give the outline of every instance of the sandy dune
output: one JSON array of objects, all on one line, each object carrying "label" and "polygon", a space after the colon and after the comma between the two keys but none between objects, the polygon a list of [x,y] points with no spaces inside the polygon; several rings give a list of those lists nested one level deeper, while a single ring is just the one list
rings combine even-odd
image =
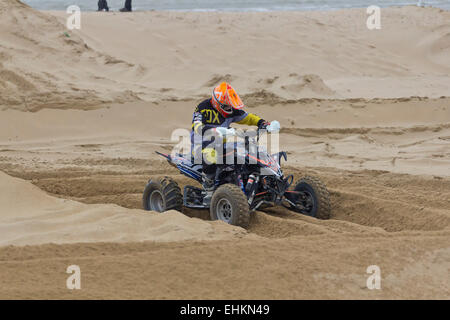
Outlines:
[{"label": "sandy dune", "polygon": [[[0,298],[159,298],[230,299],[235,298],[268,299],[354,298],[358,299],[399,298],[432,299],[449,297],[448,272],[450,265],[448,240],[450,236],[449,180],[416,177],[372,171],[351,172],[319,168],[308,172],[321,176],[331,190],[334,208],[332,220],[322,221],[302,216],[280,209],[257,212],[253,215],[247,237],[242,238],[239,233],[230,233],[222,241],[186,241],[126,243],[91,243],[0,248]],[[53,171],[28,172],[29,177],[38,185],[65,198],[81,197],[83,202],[112,203],[139,208],[140,196],[139,191],[148,176],[169,175],[182,185],[189,182],[161,164],[161,172],[154,169],[149,172],[129,159],[129,170],[122,169],[126,162],[116,165],[117,172],[108,171],[106,163],[87,170],[81,168]],[[76,293],[65,289],[65,268],[72,264],[80,265],[83,274],[82,290]],[[382,291],[371,291],[366,288],[366,267],[375,264],[381,267],[382,274]],[[205,217],[205,212],[185,211],[188,216]],[[298,176],[306,171],[288,168]],[[132,225],[136,222],[134,217],[124,220]],[[118,232],[125,233],[129,230],[124,225]],[[424,189],[428,193],[420,195]]]},{"label": "sandy dune", "polygon": [[68,200],[51,197],[41,190],[28,182],[12,177],[0,172],[0,206],[1,210],[0,221],[0,245],[33,245],[47,243],[113,242],[152,241],[218,240],[223,240],[241,236],[246,232],[242,229],[219,222],[210,222],[189,218],[179,212],[171,211],[164,214],[150,213],[139,210],[132,210],[114,205],[88,205]]},{"label": "sandy dune", "polygon": [[249,106],[261,103],[254,97],[275,101],[308,98],[393,98],[415,96],[437,97],[450,95],[449,12],[438,9],[412,7],[383,9],[382,29],[378,31],[367,30],[365,10],[358,9],[332,12],[209,13],[151,12],[137,12],[127,16],[116,13],[82,12],[82,30],[66,31],[65,26],[67,14],[63,12],[42,13],[31,9],[16,0],[1,0],[0,5],[0,71],[2,75],[0,85],[0,108],[15,108],[21,110],[38,110],[42,108],[95,108],[105,102],[120,102],[142,100],[155,101],[192,98],[197,99],[209,91],[211,86],[223,78],[231,81],[247,99]]},{"label": "sandy dune", "polygon": [[[65,12],[37,12],[15,0],[0,0],[0,299],[45,298],[307,299],[380,298],[448,299],[450,295],[450,82],[449,11],[412,7],[383,9],[381,31],[366,30],[364,9],[329,12],[205,13],[160,12],[112,13],[82,13],[82,29],[65,35]],[[208,221],[208,210],[187,210],[158,214],[141,211],[142,190],[150,177],[170,176],[182,187],[192,183],[154,154],[156,150],[170,151],[176,143],[169,138],[174,129],[189,129],[193,108],[221,80],[231,81],[242,94],[250,112],[281,121],[281,148],[289,153],[285,171],[299,177],[308,173],[321,177],[331,192],[333,212],[330,220],[317,220],[277,208],[254,212],[248,230]],[[65,289],[66,267],[77,263],[82,269],[82,290],[75,292]],[[375,264],[382,269],[382,291],[366,289],[366,268]]]},{"label": "sandy dune", "polygon": [[[415,108],[415,101],[367,103],[368,118],[354,128],[341,126],[353,120],[353,102],[341,103],[335,117],[327,118],[329,106],[316,103],[257,107],[254,112],[272,117],[281,108],[301,110],[291,121],[279,118],[285,128],[281,136],[282,147],[290,152],[285,171],[299,177],[307,173],[319,176],[331,190],[333,209],[332,220],[322,221],[301,216],[282,209],[273,209],[254,213],[247,234],[242,230],[218,229],[206,222],[185,218],[178,213],[158,218],[140,213],[142,192],[149,177],[170,176],[182,186],[193,183],[154,155],[154,150],[170,150],[174,144],[166,137],[190,114],[191,103],[171,102],[159,113],[160,106],[143,103],[119,105],[91,111],[67,110],[42,110],[36,113],[25,113],[13,110],[3,111],[2,124],[21,122],[21,131],[1,130],[0,169],[11,175],[25,179],[54,196],[69,200],[61,200],[38,193],[38,199],[30,198],[30,205],[39,208],[40,196],[51,199],[49,214],[40,214],[36,208],[30,209],[31,217],[27,219],[11,218],[0,221],[2,243],[30,244],[50,242],[91,242],[86,244],[7,247],[0,249],[0,297],[5,298],[227,298],[290,298],[299,299],[322,298],[449,298],[450,183],[448,168],[448,127],[443,126],[442,99],[420,102],[424,108],[436,109],[436,115],[420,113],[421,107],[417,106],[418,117],[413,121],[402,114],[382,128],[369,120],[370,113],[382,119],[383,109],[392,104],[401,108]],[[74,263],[80,265],[85,275],[83,291],[74,294],[64,289],[65,267]],[[377,264],[383,272],[383,289],[378,293],[365,288],[367,266]],[[329,125],[303,128],[295,125],[298,121],[315,119],[308,109]],[[17,185],[4,176],[9,204],[0,208],[20,208],[15,201],[22,196],[11,197],[10,185]],[[208,211],[183,210],[187,216],[208,220]],[[172,127],[167,127],[164,120],[168,113],[175,114],[180,109]],[[114,244],[119,241],[141,241],[146,239],[165,241],[159,244],[153,242]],[[400,152],[402,157],[393,161],[389,152]],[[227,276],[218,277],[217,270],[228,269]],[[42,266],[50,271],[36,278]],[[53,201],[67,201],[57,206],[52,205]],[[22,182],[26,191],[32,185]],[[378,165],[384,170],[372,170]],[[401,147],[409,141],[413,145]]]},{"label": "sandy dune", "polygon": [[[341,101],[333,100],[306,100],[301,102],[265,104],[248,110],[268,119],[277,119],[282,125],[280,148],[288,152],[290,165],[305,167],[323,166],[354,170],[366,169],[383,170],[396,173],[423,174],[444,177],[450,177],[450,98],[434,99],[408,98],[404,99],[361,99]],[[73,160],[87,168],[98,162],[98,158],[137,158],[146,163],[149,168],[153,166],[151,159],[158,159],[153,151],[162,150],[170,151],[176,145],[170,138],[174,129],[184,129],[187,135],[193,110],[198,101],[191,100],[180,102],[166,102],[157,104],[145,102],[111,105],[107,108],[89,111],[71,110],[42,110],[37,113],[25,113],[14,110],[3,111],[0,120],[0,163],[11,165],[18,161],[32,169],[39,167],[46,169],[49,165],[57,168],[71,165]],[[122,160],[111,160],[114,165]]]}]

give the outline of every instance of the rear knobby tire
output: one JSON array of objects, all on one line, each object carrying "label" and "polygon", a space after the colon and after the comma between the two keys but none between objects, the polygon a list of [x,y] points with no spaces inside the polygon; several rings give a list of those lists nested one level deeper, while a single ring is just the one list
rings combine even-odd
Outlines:
[{"label": "rear knobby tire", "polygon": [[239,226],[245,228],[249,227],[250,217],[250,211],[246,195],[243,192],[237,185],[229,184],[224,184],[217,189],[214,193],[211,200],[210,211],[211,220],[221,220],[232,225]]},{"label": "rear knobby tire", "polygon": [[[319,178],[311,176],[305,176],[298,181],[295,185],[294,190],[299,191],[306,192],[310,194],[314,201],[314,206],[312,210],[308,212],[299,212],[320,219],[329,219],[331,216],[331,208],[330,195],[325,185]],[[298,210],[294,210],[298,212]]]},{"label": "rear knobby tire", "polygon": [[181,211],[183,203],[183,197],[180,189],[177,183],[171,179],[167,177],[163,177],[156,180],[151,179],[146,186],[144,190],[143,197],[143,206],[144,210],[162,212],[170,210],[174,210]]}]

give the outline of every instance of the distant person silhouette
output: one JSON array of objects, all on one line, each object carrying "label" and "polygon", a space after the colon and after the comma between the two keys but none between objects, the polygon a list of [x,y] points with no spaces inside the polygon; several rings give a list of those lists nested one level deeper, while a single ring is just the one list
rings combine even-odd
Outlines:
[{"label": "distant person silhouette", "polygon": [[119,10],[122,12],[131,12],[132,10],[132,0],[126,0],[124,6],[125,7]]},{"label": "distant person silhouette", "polygon": [[106,0],[99,0],[98,3],[98,11],[102,11],[104,10],[109,11],[109,8]]}]

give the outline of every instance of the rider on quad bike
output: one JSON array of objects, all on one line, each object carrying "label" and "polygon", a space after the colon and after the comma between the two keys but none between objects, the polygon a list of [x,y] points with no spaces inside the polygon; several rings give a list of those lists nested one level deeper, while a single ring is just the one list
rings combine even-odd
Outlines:
[{"label": "rider on quad bike", "polygon": [[[186,184],[182,191],[177,182],[167,176],[149,180],[143,192],[143,206],[145,210],[161,212],[172,210],[181,211],[185,208],[194,209],[209,209],[211,220],[220,220],[227,223],[245,228],[249,226],[251,213],[266,208],[280,205],[295,212],[317,218],[326,219],[330,217],[331,208],[329,192],[319,178],[307,175],[301,178],[295,184],[293,174],[285,175],[281,167],[281,160],[287,161],[287,155],[285,151],[270,153],[266,146],[258,144],[261,131],[276,132],[281,128],[277,121],[268,122],[255,115],[242,110],[244,104],[231,86],[224,82],[213,90],[212,97],[199,104],[193,115],[191,138],[192,148],[190,155],[173,152],[169,154],[156,151],[157,154],[165,158],[169,164],[178,169],[181,174],[202,184],[202,188]],[[243,132],[230,128],[231,123],[258,126],[258,130]],[[236,136],[232,141],[224,141],[228,136]]]},{"label": "rider on quad bike", "polygon": [[202,159],[203,171],[202,181],[203,187],[207,190],[214,187],[214,179],[218,160],[216,150],[210,146],[213,140],[211,136],[205,133],[211,131],[220,138],[225,139],[226,136],[233,136],[235,133],[235,129],[230,127],[231,123],[236,123],[244,125],[256,126],[260,129],[264,129],[270,132],[280,130],[280,125],[278,121],[269,122],[252,113],[248,113],[243,110],[244,105],[239,96],[230,84],[223,82],[213,89],[212,97],[201,102],[196,108],[193,114],[191,137],[191,149],[193,157],[197,159]]}]

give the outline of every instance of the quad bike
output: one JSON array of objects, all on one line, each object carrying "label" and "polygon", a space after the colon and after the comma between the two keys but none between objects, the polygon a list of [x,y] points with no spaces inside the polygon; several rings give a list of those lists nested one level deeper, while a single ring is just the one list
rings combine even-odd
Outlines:
[{"label": "quad bike", "polygon": [[[185,186],[183,194],[176,182],[167,177],[156,180],[151,179],[145,188],[143,195],[143,209],[161,212],[173,209],[181,211],[182,207],[201,209],[209,209],[211,220],[221,220],[230,224],[246,228],[249,224],[251,212],[260,209],[278,205],[282,205],[295,212],[325,220],[330,217],[331,209],[329,193],[325,185],[317,177],[307,176],[300,179],[297,183],[293,184],[293,175],[284,176],[281,167],[281,159],[287,160],[286,151],[271,155],[258,145],[260,130],[258,129],[253,137],[237,132],[240,137],[244,138],[246,142],[234,142],[231,149],[234,154],[234,164],[223,164],[217,165],[214,187],[206,189],[193,186]],[[155,152],[165,158],[184,175],[202,184],[202,164],[193,164],[193,160],[180,154],[173,155]]]}]

